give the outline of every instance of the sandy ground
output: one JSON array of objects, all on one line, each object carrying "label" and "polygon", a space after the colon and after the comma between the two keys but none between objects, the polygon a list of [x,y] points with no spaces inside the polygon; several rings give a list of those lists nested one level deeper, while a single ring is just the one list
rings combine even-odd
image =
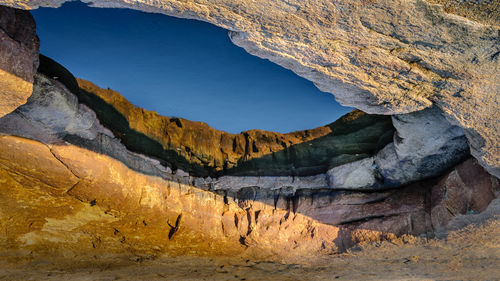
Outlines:
[{"label": "sandy ground", "polygon": [[498,217],[482,224],[450,233],[446,239],[425,241],[412,237],[403,237],[396,241],[362,245],[344,254],[318,258],[317,260],[300,260],[293,263],[282,263],[274,261],[255,261],[236,258],[164,257],[153,260],[115,259],[97,259],[93,261],[72,261],[68,260],[52,261],[33,261],[10,263],[4,260],[0,263],[0,280],[500,280],[500,218]]}]

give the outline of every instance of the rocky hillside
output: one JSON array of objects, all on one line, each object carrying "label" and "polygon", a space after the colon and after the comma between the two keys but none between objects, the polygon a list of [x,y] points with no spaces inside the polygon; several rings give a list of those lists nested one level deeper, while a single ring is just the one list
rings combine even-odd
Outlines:
[{"label": "rocky hillside", "polygon": [[[80,99],[96,112],[106,127],[110,128],[124,143],[129,149],[162,159],[169,164],[169,159],[179,159],[171,165],[199,176],[228,174],[257,175],[311,175],[324,173],[327,169],[372,155],[391,141],[394,130],[389,117],[377,115],[368,115],[360,111],[353,111],[332,124],[314,129],[284,134],[259,130],[246,131],[239,134],[231,134],[213,129],[204,123],[191,121],[180,118],[170,118],[136,107],[128,102],[122,95],[110,89],[104,90],[87,81],[79,79],[78,83],[81,89]],[[146,139],[155,144],[145,145]],[[185,158],[186,164],[180,161]],[[151,148],[146,152],[145,147]],[[252,160],[252,164],[246,163]]]}]

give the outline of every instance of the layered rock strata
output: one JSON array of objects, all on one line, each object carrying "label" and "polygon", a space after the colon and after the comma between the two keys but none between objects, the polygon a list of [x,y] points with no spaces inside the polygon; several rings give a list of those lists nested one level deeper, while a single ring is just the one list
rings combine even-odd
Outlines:
[{"label": "layered rock strata", "polygon": [[[500,160],[498,124],[500,78],[499,65],[500,41],[498,17],[499,7],[495,1],[458,3],[442,0],[432,0],[446,6],[446,10],[441,6],[422,0],[386,0],[366,2],[312,0],[275,2],[271,1],[243,2],[237,0],[184,2],[164,0],[160,1],[94,1],[85,1],[96,7],[129,8],[206,21],[230,30],[230,39],[253,55],[268,59],[314,82],[320,89],[334,94],[337,100],[343,104],[355,107],[369,113],[402,114],[424,109],[434,104],[440,108],[449,122],[464,129],[471,148],[471,152],[490,173],[500,177]],[[66,1],[25,0],[21,1],[4,1],[0,3],[26,9],[36,8],[40,6],[58,6]],[[466,9],[467,4],[476,12]]]},{"label": "layered rock strata", "polygon": [[[358,111],[354,111],[329,126],[321,127],[311,131],[325,131],[330,133],[308,141],[309,130],[287,134],[259,131],[251,131],[236,135],[214,130],[203,123],[165,117],[133,106],[117,92],[101,89],[91,83],[80,80],[81,89],[71,73],[49,58],[42,56],[39,70],[49,76],[58,78],[56,82],[41,74],[37,75],[35,82],[37,86],[28,103],[0,121],[4,132],[37,139],[46,142],[54,141],[59,138],[69,142],[119,159],[138,171],[195,185],[204,189],[236,191],[246,187],[257,187],[274,189],[284,188],[293,191],[300,188],[366,189],[370,190],[395,187],[439,175],[468,157],[467,143],[461,129],[446,122],[437,108],[392,118],[399,129],[393,142],[376,154],[372,154],[392,139],[393,129],[387,117],[367,115]],[[226,175],[219,177],[200,177],[213,170],[215,161],[200,161],[200,159],[223,159],[228,166],[228,157],[240,157],[234,167],[222,170]],[[141,161],[141,156],[128,150],[135,151],[157,159],[154,163]],[[85,105],[79,104],[74,94],[98,113],[96,117]],[[245,147],[254,147],[254,149],[237,149],[238,139],[242,139]],[[232,150],[226,149],[224,139],[232,139]],[[303,135],[304,142],[293,145],[293,141],[298,142],[297,135]],[[97,119],[101,119],[112,132],[103,128]],[[37,132],[44,127],[52,132]],[[250,136],[260,135],[255,141]],[[276,150],[268,155],[269,150]],[[288,146],[286,140],[292,143]]]},{"label": "layered rock strata", "polygon": [[488,175],[475,161],[469,160],[439,179],[415,184],[399,190],[371,193],[299,190],[292,196],[281,196],[281,190],[243,189],[232,197],[225,194],[219,195],[190,186],[135,172],[116,159],[65,143],[47,145],[39,142],[12,136],[0,136],[0,215],[2,219],[0,239],[4,256],[13,255],[19,257],[29,255],[30,259],[56,255],[69,257],[123,255],[141,259],[165,255],[236,255],[254,259],[274,259],[303,258],[340,252],[358,243],[392,238],[404,234],[423,234],[432,236],[435,228],[446,228],[447,223],[459,214],[479,213],[499,194],[500,188],[497,179]]},{"label": "layered rock strata", "polygon": [[[196,183],[199,187],[209,185],[214,189],[236,189],[255,186],[267,188],[294,187],[349,189],[379,189],[396,187],[420,180],[440,175],[470,156],[466,138],[462,129],[449,123],[438,108],[434,107],[413,113],[393,116],[392,121],[398,131],[393,135],[392,125],[384,116],[368,115],[358,111],[353,111],[330,125],[311,130],[282,134],[254,130],[234,135],[212,129],[205,124],[177,118],[171,119],[133,106],[118,93],[109,89],[104,90],[87,81],[77,80],[81,88],[80,99],[101,115],[106,124],[124,143],[129,149],[157,157],[197,178]],[[161,154],[152,150],[144,151],[145,142],[137,141],[140,132],[142,138],[159,142],[163,149],[174,152],[173,156]],[[208,179],[200,179],[200,167],[221,169],[217,163],[224,163],[223,169]],[[118,109],[121,118],[103,118],[113,112],[113,107]],[[180,166],[179,158],[187,160],[190,165]]]}]

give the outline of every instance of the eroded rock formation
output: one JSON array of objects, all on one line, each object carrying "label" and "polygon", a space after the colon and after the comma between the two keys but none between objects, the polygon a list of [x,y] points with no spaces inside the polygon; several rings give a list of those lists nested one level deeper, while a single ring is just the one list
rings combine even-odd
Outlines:
[{"label": "eroded rock formation", "polygon": [[[96,7],[122,7],[206,21],[230,30],[231,40],[252,54],[268,59],[314,82],[320,89],[334,94],[340,103],[358,108],[369,113],[400,114],[421,110],[435,104],[443,111],[448,121],[463,128],[469,141],[472,155],[492,174],[500,177],[500,160],[498,124],[500,77],[499,66],[500,38],[498,17],[490,15],[499,13],[497,1],[462,4],[439,0],[432,1],[445,4],[446,9],[423,0],[335,1],[310,0],[306,1],[242,1],[236,0],[214,1],[125,1],[121,0],[103,1],[84,1]],[[66,1],[25,0],[16,2],[4,1],[0,3],[26,9],[48,6],[57,7]],[[467,6],[471,7],[478,13],[471,13]]]},{"label": "eroded rock formation", "polygon": [[[130,151],[113,132],[122,133],[118,130],[111,131],[104,127],[91,109],[81,103],[69,89],[78,90],[69,73],[58,72],[55,79],[40,73],[35,76],[34,91],[26,104],[0,119],[0,133],[23,137],[0,135],[0,177],[2,184],[0,216],[10,217],[11,223],[2,225],[3,232],[0,242],[9,251],[29,250],[39,257],[50,254],[80,257],[91,255],[129,255],[141,258],[195,253],[199,255],[241,255],[252,258],[290,258],[341,252],[361,242],[389,239],[405,234],[432,236],[436,230],[446,229],[449,222],[459,215],[482,212],[499,195],[500,189],[497,179],[489,175],[473,160],[469,159],[438,178],[421,181],[396,189],[374,192],[365,192],[341,190],[323,174],[305,177],[285,177],[225,176],[215,179],[195,177],[184,172],[174,171],[153,158]],[[357,113],[348,115],[351,122],[366,115]],[[354,163],[337,166],[346,168],[348,176],[349,166],[360,167]],[[47,58],[41,58],[43,70]],[[120,96],[120,104],[129,104]],[[366,157],[364,161],[374,162],[372,157]],[[154,120],[168,120],[156,115]],[[362,126],[357,129],[364,133],[367,129]],[[109,99],[117,94],[109,91]]]},{"label": "eroded rock formation", "polygon": [[[81,101],[93,109],[103,121],[123,142],[131,150],[157,157],[173,166],[196,176],[214,176],[228,174],[267,176],[311,175],[322,173],[333,167],[372,155],[392,140],[393,130],[390,117],[380,115],[368,115],[360,111],[354,111],[331,124],[313,129],[284,134],[259,130],[246,131],[239,134],[231,134],[213,129],[204,123],[191,121],[180,118],[172,118],[161,116],[155,112],[136,107],[128,102],[121,94],[109,89],[105,90],[87,81],[78,80],[81,91],[77,93]],[[59,68],[53,62],[54,68]]]},{"label": "eroded rock formation", "polygon": [[[496,123],[487,134],[484,130],[497,117],[496,82],[493,70],[498,67],[498,56],[490,52],[495,49],[495,17],[475,18],[493,26],[480,25],[446,14],[439,7],[413,1],[382,1],[362,4],[310,2],[251,3],[245,6],[224,0],[218,6],[162,1],[138,7],[152,12],[158,4],[164,13],[172,4],[177,8],[166,13],[208,20],[231,29],[232,40],[252,53],[261,55],[292,69],[360,107],[383,113],[399,113],[392,116],[376,116],[354,111],[333,124],[311,130],[282,134],[255,130],[236,135],[217,131],[202,123],[162,116],[133,106],[116,92],[101,89],[89,82],[74,79],[70,72],[43,55],[36,75],[32,68],[37,66],[37,40],[26,12],[3,8],[0,34],[10,34],[2,46],[17,37],[32,43],[29,54],[21,56],[21,71],[33,85],[33,93],[26,103],[0,119],[0,245],[5,256],[33,259],[53,255],[73,258],[102,255],[131,256],[140,259],[169,255],[235,255],[260,259],[304,258],[341,252],[358,243],[391,239],[404,234],[429,237],[463,225],[470,216],[492,217],[498,213],[499,182],[469,156],[467,138],[481,165],[495,157]],[[20,49],[5,49],[7,61],[17,62]],[[419,27],[441,31],[443,37],[425,36]],[[374,23],[373,18],[395,11],[404,12]],[[392,20],[408,19],[402,26],[387,27]],[[470,56],[478,54],[474,69],[467,67]],[[479,120],[485,125],[472,130],[466,126]],[[16,96],[19,90],[6,88],[7,93]],[[410,11],[423,18],[407,18]],[[476,94],[478,87],[487,90],[483,95]],[[27,22],[26,29],[12,27]],[[458,104],[465,110],[457,117]],[[490,174],[496,166],[487,164]],[[269,9],[269,14],[260,13],[264,7]],[[478,104],[477,113],[469,108]],[[37,1],[25,1],[26,7]],[[231,9],[215,9],[229,5]],[[389,51],[379,46],[395,48]]]}]

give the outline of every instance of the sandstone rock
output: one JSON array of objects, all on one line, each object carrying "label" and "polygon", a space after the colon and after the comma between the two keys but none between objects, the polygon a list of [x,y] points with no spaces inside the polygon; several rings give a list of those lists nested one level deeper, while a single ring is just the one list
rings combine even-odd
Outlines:
[{"label": "sandstone rock", "polygon": [[469,150],[467,140],[462,129],[449,123],[438,108],[433,107],[422,111],[401,115],[392,116],[396,132],[394,136],[394,142],[389,144],[372,157],[336,167],[328,171],[329,187],[340,189],[366,189],[389,188],[402,186],[412,182],[438,176],[465,159],[469,156]]},{"label": "sandstone rock", "polygon": [[43,75],[37,74],[34,82],[33,93],[25,104],[12,113],[0,119],[1,132],[28,137],[49,143],[63,137],[68,134],[76,135],[88,139],[92,139],[96,138],[98,133],[106,134],[112,136],[110,131],[101,126],[94,113],[84,105],[79,104],[76,96],[69,92],[62,84]]},{"label": "sandstone rock", "polygon": [[[488,175],[475,161],[468,160],[459,165],[447,176],[441,179],[439,183],[432,188],[431,217],[434,228],[446,228],[449,221],[460,215],[465,215],[478,214],[482,212],[487,208],[491,201],[499,196],[500,189],[500,185],[497,179]],[[440,229],[441,233],[444,230]]]},{"label": "sandstone rock", "polygon": [[156,160],[128,151],[112,133],[101,125],[94,112],[82,104],[79,104],[77,98],[62,84],[41,74],[36,74],[33,93],[26,104],[0,119],[0,133],[20,136],[50,144],[68,142],[102,154],[108,155],[120,161],[129,167],[144,174],[160,176],[166,179],[176,180],[187,183],[187,180],[176,178],[169,169]]},{"label": "sandstone rock", "polygon": [[[154,256],[162,254],[237,255],[246,248],[245,255],[252,257],[285,257],[338,252],[363,241],[375,241],[405,234],[432,234],[435,226],[446,224],[453,217],[442,217],[442,209],[454,205],[454,216],[474,210],[483,210],[498,193],[498,182],[475,163],[464,163],[439,181],[432,180],[416,183],[398,190],[365,193],[324,188],[326,181],[325,175],[310,177],[225,177],[225,185],[218,186],[218,195],[198,188],[167,180],[169,171],[156,161],[129,151],[116,139],[99,131],[96,136],[89,134],[99,123],[92,114],[88,116],[95,126],[81,126],[77,136],[67,131],[75,127],[66,124],[80,124],[81,109],[62,84],[39,75],[36,86],[47,91],[36,90],[29,103],[0,120],[0,124],[32,124],[18,127],[18,133],[28,134],[32,137],[50,135],[50,146],[17,137],[0,137],[0,181],[6,189],[0,196],[0,201],[10,203],[0,206],[0,216],[16,217],[14,226],[0,225],[12,229],[0,239],[5,247],[29,250],[41,256],[48,254],[83,255],[87,253]],[[190,183],[194,177],[177,170],[177,176]],[[443,188],[455,191],[455,196],[441,196]],[[52,116],[69,116],[65,124]],[[213,184],[215,180],[208,178],[201,180],[202,184]],[[62,144],[58,137],[80,146]],[[45,124],[46,128],[36,131],[36,124]],[[33,200],[33,189],[42,200]],[[36,219],[26,219],[35,212]],[[456,181],[456,175],[461,175],[460,182]],[[373,163],[373,158],[368,158],[367,163]],[[454,183],[459,188],[449,189]]]},{"label": "sandstone rock", "polygon": [[[71,145],[46,145],[33,141],[11,136],[0,136],[0,179],[2,191],[0,195],[0,243],[3,249],[25,250],[40,258],[50,255],[77,257],[92,255],[129,255],[147,257],[163,255],[236,255],[251,258],[279,259],[293,257],[307,257],[337,252],[357,243],[393,238],[402,234],[432,234],[435,227],[447,224],[443,221],[433,224],[440,215],[441,206],[463,206],[468,203],[472,210],[481,210],[500,192],[498,182],[470,159],[439,180],[416,183],[403,189],[369,193],[307,190],[300,190],[291,197],[277,199],[276,206],[259,200],[263,197],[255,193],[249,197],[242,194],[237,201],[189,186],[137,173],[113,158]],[[457,174],[461,176],[469,189],[467,197],[453,196],[464,189],[450,189],[448,197],[441,196],[443,189],[449,189]],[[456,214],[467,213],[467,209],[459,207]]]},{"label": "sandstone rock", "polygon": [[[258,202],[245,209],[238,207],[232,200],[188,186],[137,173],[112,158],[70,145],[52,145],[50,150],[46,145],[17,137],[0,136],[1,157],[0,176],[2,191],[0,195],[0,216],[3,223],[7,218],[14,219],[8,225],[0,224],[0,244],[5,248],[31,251],[38,256],[55,254],[62,255],[107,255],[111,254],[148,256],[189,254],[204,255],[242,255],[255,258],[298,256],[308,256],[321,253],[335,252],[338,248],[333,240],[337,237],[338,227],[325,225],[298,214],[292,214],[285,210],[278,210]],[[22,164],[25,169],[12,169],[4,167],[4,163]],[[29,166],[42,164],[45,169],[34,174]],[[53,194],[52,189],[61,187],[67,192]],[[29,151],[39,152],[34,159]]]},{"label": "sandstone rock", "polygon": [[32,87],[33,80],[38,64],[39,41],[36,35],[35,24],[34,20],[29,12],[0,6],[0,117],[1,117],[11,112],[20,105],[24,104],[32,92],[33,86]]},{"label": "sandstone rock", "polygon": [[319,175],[303,177],[278,177],[267,176],[262,177],[248,176],[223,176],[210,182],[212,190],[230,190],[237,191],[240,189],[248,187],[256,187],[273,190],[273,189],[290,188],[293,190],[300,189],[316,189],[327,188],[328,185],[325,174],[319,174]]},{"label": "sandstone rock", "polygon": [[[356,110],[330,125],[315,130],[330,130],[327,135],[287,147],[286,142],[284,150],[258,157],[274,145],[279,136],[299,142],[297,135],[310,136],[309,130],[282,135],[270,132],[251,131],[244,134],[245,149],[235,149],[234,144],[240,135],[233,135],[215,130],[199,122],[177,119],[174,127],[177,131],[172,132],[172,127],[167,124],[166,135],[161,135],[163,123],[171,124],[170,119],[133,106],[120,95],[110,90],[99,89],[88,82],[79,82],[111,104],[99,100],[88,92],[79,96],[97,110],[102,120],[134,151],[148,153],[147,157],[131,152],[110,132],[102,126],[94,113],[85,106],[78,103],[77,98],[69,90],[78,92],[78,84],[71,74],[60,65],[46,57],[41,56],[41,70],[53,77],[57,77],[57,81],[40,74],[36,75],[34,92],[27,104],[0,120],[0,131],[49,143],[57,143],[62,139],[73,144],[113,157],[136,171],[208,189],[235,192],[242,188],[255,187],[266,189],[287,189],[289,193],[297,189],[380,189],[401,186],[411,182],[439,175],[467,156],[467,145],[461,129],[448,123],[437,109],[429,109],[421,112],[393,117],[398,129],[396,150],[392,144],[380,151],[376,161],[367,154],[355,153],[364,151],[369,152],[390,140],[392,133],[391,126],[377,116],[369,116]],[[218,158],[225,159],[244,153],[237,157],[248,158],[257,157],[239,164],[225,172],[241,176],[225,176],[214,179],[203,179],[196,177],[197,173],[190,170],[191,174],[179,168],[173,171],[165,165],[179,166],[179,153],[198,162],[200,169],[210,168],[213,163],[202,160]],[[312,176],[272,176],[278,171],[289,175],[307,167],[313,167],[317,174]],[[224,144],[223,138],[234,137],[232,149],[214,149]],[[143,136],[128,128],[128,119],[133,120],[134,126],[151,137]],[[182,148],[164,151],[163,146],[170,147],[174,144]],[[117,117],[115,107],[125,114],[122,118]],[[200,139],[198,129],[209,134]],[[328,166],[338,166],[328,171],[328,175],[323,174]],[[156,136],[163,142],[162,146],[153,141]],[[259,149],[248,150],[249,142]],[[161,161],[150,159],[159,155]],[[262,173],[266,176],[247,176]],[[160,146],[153,149],[149,144]],[[219,137],[211,138],[214,134]]]},{"label": "sandstone rock", "polygon": [[[78,177],[73,174],[59,159],[54,156],[50,148],[45,145],[38,142],[9,136],[0,135],[0,167],[5,171],[16,174],[22,174],[25,178],[22,180],[17,180],[19,184],[23,185],[25,181],[36,181],[57,191],[65,192],[71,189],[78,181]],[[4,186],[4,191],[6,191],[7,186]],[[46,191],[52,191],[51,189]]]}]

